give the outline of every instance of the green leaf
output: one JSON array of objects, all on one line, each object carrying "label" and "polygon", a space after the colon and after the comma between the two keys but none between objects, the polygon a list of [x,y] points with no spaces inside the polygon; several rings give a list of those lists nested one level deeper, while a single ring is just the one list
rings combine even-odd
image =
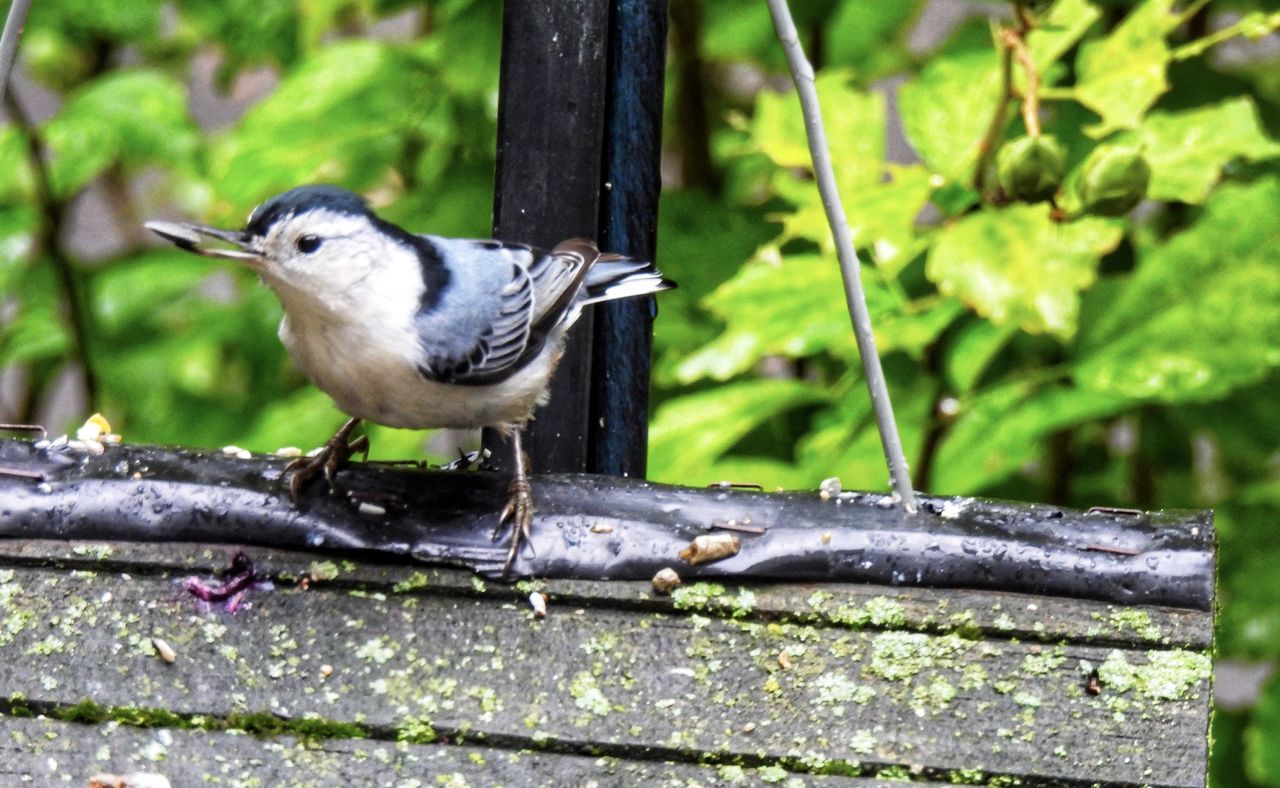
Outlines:
[{"label": "green leaf", "polygon": [[[809,475],[810,485],[830,476],[839,476],[848,489],[886,490],[889,479],[883,448],[864,379],[857,375],[848,375],[840,383],[833,404],[815,415],[812,428],[797,444],[797,456]],[[907,377],[893,374],[893,367],[888,368],[888,381],[895,418],[908,462],[919,456],[931,419],[938,382],[912,365]]]},{"label": "green leaf", "polygon": [[[876,266],[894,273],[924,249],[925,244],[915,226],[916,219],[927,204],[933,189],[933,177],[922,166],[885,165],[873,182],[866,182],[862,175],[843,168],[838,172],[839,186],[855,247],[864,251]],[[778,194],[797,205],[795,210],[780,215],[785,226],[779,242],[794,239],[804,239],[817,243],[827,254],[835,254],[834,242],[820,194],[812,180],[795,178],[790,172],[780,172],[775,181]]]},{"label": "green leaf", "polygon": [[182,22],[191,29],[187,33],[193,40],[203,43],[216,42],[223,57],[219,65],[218,80],[223,86],[229,86],[233,77],[244,67],[266,63],[290,66],[300,53],[300,33],[302,26],[296,12],[297,0],[180,0]]},{"label": "green leaf", "polygon": [[44,0],[33,4],[28,24],[34,28],[49,28],[65,32],[85,42],[99,44],[108,40],[124,42],[143,40],[153,37],[157,31],[163,3],[159,0],[133,0],[112,4],[108,9],[96,0]]},{"label": "green leaf", "polygon": [[32,192],[34,180],[27,138],[12,125],[0,126],[0,200],[25,200]]},{"label": "green leaf", "polygon": [[[1280,749],[1275,745],[1280,739],[1280,677],[1273,676],[1264,689],[1253,712],[1253,717],[1245,733],[1245,766],[1250,779],[1261,785],[1280,785]],[[1272,573],[1268,569],[1266,577]]]},{"label": "green leaf", "polygon": [[109,334],[127,336],[128,332],[153,321],[158,311],[188,295],[218,267],[217,263],[175,249],[149,252],[132,259],[116,262],[95,273],[92,289],[94,311],[100,329]]},{"label": "green leaf", "polygon": [[752,430],[776,416],[794,408],[822,401],[827,396],[813,385],[802,381],[781,379],[761,379],[722,385],[706,391],[685,395],[669,401],[659,408],[650,427],[649,440],[649,464],[656,480],[684,484],[708,483],[719,479],[709,476],[709,467]]},{"label": "green leaf", "polygon": [[1092,26],[1102,13],[1086,0],[1058,0],[1028,36],[1028,46],[1038,70],[1045,71],[1055,64]]},{"label": "green leaf", "polygon": [[192,167],[199,139],[195,126],[187,113],[185,87],[166,74],[150,70],[129,70],[110,73],[86,85],[73,94],[61,111],[47,122],[44,129],[45,140],[51,152],[50,175],[54,192],[61,197],[69,196],[116,161],[132,166],[153,162],[172,167]]},{"label": "green leaf", "polygon": [[1280,363],[1280,231],[1275,222],[1276,205],[1280,205],[1280,181],[1269,179],[1245,186],[1226,185],[1214,192],[1198,222],[1150,251],[1104,318],[1081,339],[1081,358],[1074,370],[1075,381],[1090,390],[1168,402],[1209,400],[1260,379]]},{"label": "green leaf", "polygon": [[1017,205],[967,215],[942,230],[928,259],[927,274],[944,294],[956,296],[997,325],[1010,323],[1033,333],[1049,333],[1067,339],[1075,333],[1080,291],[1093,282],[1099,257],[1115,248],[1122,236],[1121,225],[1089,217],[1058,225],[1051,220],[1046,206]]},{"label": "green leaf", "polygon": [[[824,352],[853,359],[856,348],[846,306],[840,270],[835,258],[811,254],[789,255],[776,262],[756,262],[748,265],[704,300],[705,307],[725,320],[725,330],[714,340],[690,355],[677,367],[676,377],[684,383],[708,377],[723,381],[749,369],[766,355],[801,357]],[[889,308],[890,297],[884,287],[865,277],[870,308],[876,313]]]},{"label": "green leaf", "polygon": [[931,170],[951,180],[968,180],[980,154],[980,145],[987,131],[1001,95],[998,56],[992,47],[950,55],[940,55],[928,62],[918,76],[904,85],[900,93],[900,112],[905,134],[912,145]]},{"label": "green leaf", "polygon": [[998,326],[986,320],[975,319],[954,334],[954,340],[943,356],[945,370],[949,383],[957,392],[964,393],[973,389],[991,362],[1017,331],[1016,327],[1009,325]]},{"label": "green leaf", "polygon": [[909,61],[901,46],[885,45],[906,29],[920,10],[915,3],[907,2],[863,3],[856,0],[839,4],[828,23],[820,27],[825,43],[823,50],[824,59],[831,64],[854,66],[864,78],[898,70]]},{"label": "green leaf", "polygon": [[[884,156],[885,105],[882,95],[856,89],[851,85],[851,74],[841,70],[828,70],[819,74],[815,82],[822,108],[824,126],[832,159],[844,183],[876,183],[880,178]],[[751,138],[755,145],[779,167],[811,170],[812,166],[801,108],[794,90],[783,93],[765,90],[758,93],[751,125]]]},{"label": "green leaf", "polygon": [[387,168],[403,161],[409,134],[416,133],[438,145],[453,143],[447,114],[436,115],[438,103],[449,100],[436,89],[431,68],[424,61],[383,42],[361,40],[336,43],[313,55],[292,72],[269,97],[249,111],[237,126],[216,144],[210,156],[210,174],[220,196],[229,201],[235,214],[269,195],[301,183],[321,181],[338,183],[353,188],[364,188],[386,176]]},{"label": "green leaf", "polygon": [[1139,129],[1123,136],[1120,141],[1139,147],[1152,170],[1152,179],[1148,188],[1148,196],[1153,199],[1198,203],[1202,203],[1218,180],[1225,165],[1237,158],[1256,161],[1280,156],[1280,144],[1268,137],[1260,126],[1254,101],[1248,97],[1240,97],[1205,107],[1174,113],[1155,112],[1146,118]]},{"label": "green leaf", "polygon": [[1173,0],[1144,0],[1105,38],[1084,44],[1077,59],[1075,97],[1103,118],[1101,123],[1087,130],[1090,135],[1099,138],[1116,129],[1136,128],[1148,109],[1169,89],[1166,73],[1171,56],[1164,37],[1179,23],[1179,15],[1172,13]]},{"label": "green leaf", "polygon": [[71,336],[60,315],[60,291],[52,264],[45,260],[39,260],[15,274],[9,294],[15,296],[16,313],[0,325],[0,368],[36,361],[58,359],[66,355],[71,347]]},{"label": "green leaf", "polygon": [[1044,386],[1025,381],[1012,381],[961,399],[961,412],[939,445],[934,464],[933,491],[939,494],[972,494],[980,492],[1008,477],[1039,456],[1042,450],[1041,439],[1053,431],[1117,414],[1133,404],[1128,398],[1106,393],[1085,391],[1059,384]]}]

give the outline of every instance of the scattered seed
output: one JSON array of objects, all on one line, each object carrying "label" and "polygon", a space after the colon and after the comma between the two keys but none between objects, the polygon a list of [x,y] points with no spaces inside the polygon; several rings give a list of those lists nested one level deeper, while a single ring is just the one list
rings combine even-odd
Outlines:
[{"label": "scattered seed", "polygon": [[117,445],[122,443],[122,436],[114,433],[106,433],[101,435],[98,440],[102,443],[108,445]]},{"label": "scattered seed", "polygon": [[245,449],[234,445],[223,446],[221,451],[225,455],[234,457],[240,459],[249,459],[252,457],[252,453]]},{"label": "scattered seed", "polygon": [[742,731],[745,733],[750,733],[754,731],[757,727],[756,723],[752,722],[748,722],[743,726]]},{"label": "scattered seed", "polygon": [[837,495],[842,491],[842,485],[839,477],[829,477],[821,482],[819,487],[820,493],[826,493],[824,500]]},{"label": "scattered seed", "polygon": [[740,550],[740,539],[733,533],[716,533],[696,536],[687,548],[680,552],[679,556],[690,563],[698,564],[720,560],[737,554]]},{"label": "scattered seed", "polygon": [[326,664],[321,665],[319,671],[322,678],[326,678],[330,677],[334,673],[334,669],[332,665],[326,663]]},{"label": "scattered seed", "polygon": [[358,509],[360,514],[371,516],[382,516],[386,514],[385,507],[365,501],[359,504]]},{"label": "scattered seed", "polygon": [[285,447],[282,447],[273,452],[274,456],[289,458],[296,458],[302,456],[302,452],[300,448],[292,446]]},{"label": "scattered seed", "polygon": [[547,598],[545,594],[540,592],[534,592],[529,595],[529,602],[532,607],[535,618],[545,618],[547,614]]},{"label": "scattered seed", "polygon": [[608,533],[612,533],[614,530],[614,526],[606,523],[593,523],[589,530],[593,533],[603,534]]},{"label": "scattered seed", "polygon": [[654,588],[659,594],[668,594],[682,583],[681,579],[674,569],[667,567],[655,574],[651,581]]},{"label": "scattered seed", "polygon": [[822,532],[820,539],[823,544],[830,544],[833,535],[829,532]]},{"label": "scattered seed", "polygon": [[158,656],[166,663],[173,663],[176,659],[176,653],[172,647],[164,640],[157,637],[152,637],[151,642]]},{"label": "scattered seed", "polygon": [[777,655],[777,661],[780,667],[784,670],[789,670],[793,664],[787,651],[783,650]]}]

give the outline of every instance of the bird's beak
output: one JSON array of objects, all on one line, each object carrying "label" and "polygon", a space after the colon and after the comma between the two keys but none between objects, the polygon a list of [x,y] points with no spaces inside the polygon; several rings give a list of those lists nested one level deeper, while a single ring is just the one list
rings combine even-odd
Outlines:
[{"label": "bird's beak", "polygon": [[[149,221],[143,226],[182,249],[207,257],[237,260],[243,262],[261,261],[260,240],[243,231],[230,231],[193,223],[179,223],[163,221]],[[230,244],[232,248],[208,245],[210,239]]]}]

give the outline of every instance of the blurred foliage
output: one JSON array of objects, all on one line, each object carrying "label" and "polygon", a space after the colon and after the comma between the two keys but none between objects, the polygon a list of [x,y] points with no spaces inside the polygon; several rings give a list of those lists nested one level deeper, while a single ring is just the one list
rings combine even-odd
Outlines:
[{"label": "blurred foliage", "polygon": [[[1057,0],[1030,19],[988,3],[941,33],[926,2],[792,1],[816,68],[828,133],[903,437],[918,485],[937,494],[976,494],[1084,505],[1216,508],[1221,542],[1221,655],[1272,660],[1280,653],[1280,410],[1273,406],[1280,365],[1280,65],[1275,44],[1280,17],[1266,0]],[[260,200],[295,184],[324,180],[366,192],[386,216],[418,231],[484,236],[491,212],[501,7],[494,0],[250,2],[129,0],[107,13],[85,0],[37,2],[20,52],[26,72],[59,101],[52,117],[0,126],[0,367],[19,371],[5,418],[32,419],[69,368],[89,368],[97,408],[130,440],[268,449],[319,444],[342,416],[291,367],[274,334],[280,307],[246,272],[146,244],[135,229],[139,217],[184,215],[234,225]],[[661,211],[659,263],[682,287],[663,295],[656,339],[651,476],[693,485],[723,479],[802,487],[836,475],[849,487],[884,489],[886,476],[798,111],[764,4],[724,0],[675,0],[667,94],[668,186]],[[1219,715],[1213,774],[1219,785],[1280,785],[1280,679],[1253,711]],[[1005,142],[1051,133],[1065,156],[1065,178],[1050,202],[1017,203],[1001,191],[994,161]],[[88,187],[106,191],[126,240],[105,260],[83,261],[67,249],[69,206]],[[216,90],[230,93],[268,74],[279,83],[232,124],[217,129],[193,120],[190,84],[211,68]],[[423,435],[376,428],[375,457],[417,456]],[[1147,162],[1149,180],[1099,168],[1129,149]],[[1082,181],[1120,207],[1147,198],[1124,217],[1080,197]]]}]

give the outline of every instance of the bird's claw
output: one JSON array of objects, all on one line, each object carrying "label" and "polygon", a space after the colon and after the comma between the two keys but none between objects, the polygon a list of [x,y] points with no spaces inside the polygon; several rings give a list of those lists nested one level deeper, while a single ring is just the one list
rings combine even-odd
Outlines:
[{"label": "bird's claw", "polygon": [[349,429],[344,427],[313,455],[300,457],[290,462],[283,470],[282,478],[288,477],[288,492],[293,505],[298,503],[303,486],[318,473],[323,472],[331,495],[339,493],[335,477],[337,470],[356,454],[361,454],[366,461],[368,457],[369,443],[367,436],[360,436],[348,442]]},{"label": "bird's claw", "polygon": [[531,542],[531,530],[533,519],[533,502],[530,483],[525,478],[515,478],[509,485],[507,502],[500,516],[498,527],[493,536],[495,542],[501,535],[504,527],[509,521],[512,526],[511,543],[503,569],[503,577],[507,576],[522,545]]}]

